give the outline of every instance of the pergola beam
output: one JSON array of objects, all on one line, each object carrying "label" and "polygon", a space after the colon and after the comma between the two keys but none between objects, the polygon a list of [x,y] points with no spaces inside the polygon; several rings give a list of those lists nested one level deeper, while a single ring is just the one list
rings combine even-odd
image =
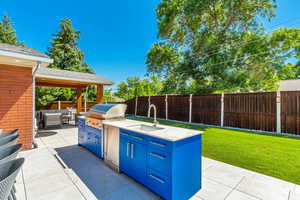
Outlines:
[{"label": "pergola beam", "polygon": [[104,101],[104,94],[103,85],[97,85],[96,101],[96,104],[102,104]]},{"label": "pergola beam", "polygon": [[58,84],[50,83],[37,83],[36,86],[51,87],[67,88],[78,88],[79,86],[82,87],[87,87],[87,85],[78,85],[64,84],[60,84],[56,83]]},{"label": "pergola beam", "polygon": [[84,88],[82,87],[78,87],[76,91],[77,101],[76,99],[77,105],[77,113],[80,113],[82,110],[82,92]]}]

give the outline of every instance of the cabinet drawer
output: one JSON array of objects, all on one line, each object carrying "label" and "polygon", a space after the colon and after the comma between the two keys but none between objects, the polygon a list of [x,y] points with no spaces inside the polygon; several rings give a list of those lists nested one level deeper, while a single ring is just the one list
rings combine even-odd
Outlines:
[{"label": "cabinet drawer", "polygon": [[123,129],[121,129],[120,132],[120,136],[123,137],[130,139],[130,140],[142,143],[146,143],[147,142],[146,140],[146,136],[142,134],[137,133]]},{"label": "cabinet drawer", "polygon": [[142,143],[146,143],[146,136],[142,134],[138,134],[138,133],[133,132],[130,134],[130,138],[134,141]]},{"label": "cabinet drawer", "polygon": [[85,126],[86,131],[91,132],[99,132],[102,130],[96,129],[94,128],[89,126]]},{"label": "cabinet drawer", "polygon": [[125,133],[123,134],[129,135],[133,132],[125,129],[120,129],[120,133]]},{"label": "cabinet drawer", "polygon": [[148,167],[149,167],[165,175],[169,176],[171,172],[171,158],[170,153],[163,151],[159,151],[153,148],[149,148],[148,151]]},{"label": "cabinet drawer", "polygon": [[146,183],[149,188],[154,192],[160,196],[166,199],[171,199],[171,188],[170,179],[166,176],[162,175],[154,170],[148,168],[147,173],[147,181]]},{"label": "cabinet drawer", "polygon": [[130,135],[128,133],[120,132],[120,137],[125,139],[129,139],[130,137]]},{"label": "cabinet drawer", "polygon": [[171,152],[172,146],[172,142],[165,140],[160,139],[152,137],[148,137],[148,143],[150,148],[154,148],[164,151]]}]

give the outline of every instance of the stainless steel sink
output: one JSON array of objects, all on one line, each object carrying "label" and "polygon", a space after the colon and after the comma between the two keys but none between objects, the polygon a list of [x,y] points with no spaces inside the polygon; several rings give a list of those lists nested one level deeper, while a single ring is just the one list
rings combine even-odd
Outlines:
[{"label": "stainless steel sink", "polygon": [[129,127],[137,129],[144,131],[155,131],[164,129],[165,128],[150,126],[151,125],[140,124],[138,125],[132,125],[127,127]]}]

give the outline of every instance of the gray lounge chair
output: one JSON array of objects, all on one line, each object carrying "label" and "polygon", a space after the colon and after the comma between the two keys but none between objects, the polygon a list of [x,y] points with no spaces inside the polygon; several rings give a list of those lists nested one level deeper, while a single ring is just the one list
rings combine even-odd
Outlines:
[{"label": "gray lounge chair", "polygon": [[0,147],[0,164],[4,163],[4,162],[12,160],[16,158],[20,150],[21,150],[22,146],[21,144],[16,144],[14,145],[2,147]]},{"label": "gray lounge chair", "polygon": [[13,160],[0,164],[0,200],[14,199],[14,198],[11,191],[14,183],[19,172],[24,162],[24,158],[21,158]]},{"label": "gray lounge chair", "polygon": [[12,136],[17,136],[18,134],[18,129],[14,129],[16,130],[12,130],[5,133],[2,133],[0,136],[0,138],[10,136],[14,135]]},{"label": "gray lounge chair", "polygon": [[10,135],[12,136],[8,136],[0,138],[0,146],[1,148],[10,146],[16,144],[17,140],[18,140],[19,136]]},{"label": "gray lounge chair", "polygon": [[[18,154],[22,147],[22,145],[20,144],[16,144],[14,145],[13,145],[5,147],[0,147],[0,164],[1,164],[8,161],[13,160],[17,157]],[[16,189],[14,185],[11,192],[11,194],[13,199],[16,199],[15,195],[16,191]]]}]

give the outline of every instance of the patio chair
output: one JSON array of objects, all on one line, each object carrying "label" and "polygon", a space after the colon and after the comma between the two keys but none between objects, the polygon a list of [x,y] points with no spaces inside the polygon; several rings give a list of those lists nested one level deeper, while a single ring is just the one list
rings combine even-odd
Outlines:
[{"label": "patio chair", "polygon": [[[20,144],[16,144],[14,145],[13,145],[5,147],[0,147],[0,164],[4,164],[2,163],[12,160],[14,160],[17,156],[22,147],[22,145]],[[14,185],[11,192],[12,194],[14,200],[15,198],[16,189]]]},{"label": "patio chair", "polygon": [[[16,158],[18,153],[21,149],[22,145],[15,145],[19,137],[19,136],[10,135],[10,136],[0,138],[0,164],[10,160],[12,160]],[[13,185],[12,195],[12,199],[16,199],[14,194],[16,191],[15,187]]]},{"label": "patio chair", "polygon": [[62,113],[44,113],[43,120],[44,118],[44,128],[48,128],[52,126],[62,126]]},{"label": "patio chair", "polygon": [[4,163],[4,162],[12,160],[16,158],[22,147],[22,145],[20,144],[17,144],[13,145],[4,147],[0,147],[0,164]]},{"label": "patio chair", "polygon": [[0,200],[15,199],[15,197],[11,191],[14,183],[19,172],[24,162],[24,158],[21,158],[13,160],[0,164]]},{"label": "patio chair", "polygon": [[11,135],[13,136],[8,136],[0,138],[0,146],[1,148],[10,146],[16,144],[17,140],[18,140],[19,136],[17,136]]},{"label": "patio chair", "polygon": [[17,136],[18,134],[18,129],[14,129],[16,130],[12,130],[5,133],[2,133],[0,136],[0,138],[10,136],[14,135],[12,136]]}]

